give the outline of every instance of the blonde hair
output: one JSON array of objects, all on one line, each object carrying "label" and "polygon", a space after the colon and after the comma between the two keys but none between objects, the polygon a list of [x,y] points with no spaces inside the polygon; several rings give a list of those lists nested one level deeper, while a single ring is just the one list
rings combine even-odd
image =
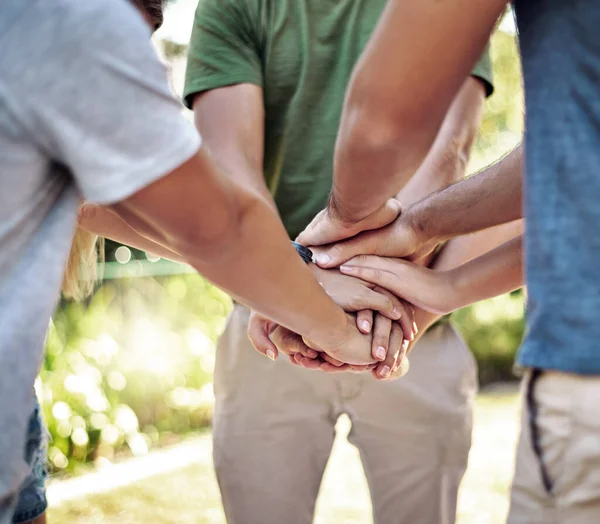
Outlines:
[{"label": "blonde hair", "polygon": [[104,239],[86,231],[78,227],[75,233],[64,276],[62,286],[62,294],[66,298],[78,301],[86,298],[92,294],[96,283],[99,277],[98,265],[104,262]]}]

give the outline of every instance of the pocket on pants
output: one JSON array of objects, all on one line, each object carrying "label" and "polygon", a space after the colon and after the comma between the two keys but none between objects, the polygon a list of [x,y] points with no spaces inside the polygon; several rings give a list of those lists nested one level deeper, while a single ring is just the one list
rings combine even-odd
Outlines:
[{"label": "pocket on pants", "polygon": [[572,391],[566,389],[556,381],[554,376],[543,373],[538,370],[533,370],[530,375],[527,390],[527,403],[530,438],[533,450],[537,458],[540,478],[547,494],[553,496],[559,493],[564,482],[565,470],[568,464],[568,452],[573,431]]}]

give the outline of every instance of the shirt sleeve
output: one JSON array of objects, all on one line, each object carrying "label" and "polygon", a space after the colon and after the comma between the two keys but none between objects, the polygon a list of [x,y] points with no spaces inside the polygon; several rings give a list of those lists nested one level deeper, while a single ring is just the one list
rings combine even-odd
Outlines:
[{"label": "shirt sleeve", "polygon": [[200,0],[197,8],[190,42],[184,90],[184,101],[186,106],[191,109],[195,95],[207,90],[243,83],[250,83],[263,87],[263,75],[261,61],[260,10],[254,0]]},{"label": "shirt sleeve", "polygon": [[196,153],[200,145],[200,137],[191,124],[183,117],[181,104],[170,90],[165,69],[150,42],[150,29],[130,4],[124,1],[39,3],[34,18],[39,24],[34,28],[37,44],[28,47],[28,68],[36,73],[15,76],[12,83],[15,105],[32,137],[52,160],[68,168],[85,199],[100,204],[114,203],[128,197],[176,168]]},{"label": "shirt sleeve", "polygon": [[479,79],[483,83],[486,93],[486,98],[492,95],[494,90],[492,64],[490,53],[490,45],[487,46],[471,74],[474,77]]}]

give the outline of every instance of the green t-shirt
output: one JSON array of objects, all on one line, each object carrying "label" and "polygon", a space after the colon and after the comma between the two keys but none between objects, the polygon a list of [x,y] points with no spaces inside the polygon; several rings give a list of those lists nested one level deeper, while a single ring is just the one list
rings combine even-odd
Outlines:
[{"label": "green t-shirt", "polygon": [[[385,5],[387,0],[199,0],[190,46],[184,93],[186,105],[191,108],[193,95],[208,90],[241,83],[253,83],[263,88],[265,119],[264,175],[290,237],[295,238],[325,205],[332,185],[334,147],[346,88],[352,71]],[[493,90],[490,59],[487,50],[472,74],[482,78],[489,96]]]}]

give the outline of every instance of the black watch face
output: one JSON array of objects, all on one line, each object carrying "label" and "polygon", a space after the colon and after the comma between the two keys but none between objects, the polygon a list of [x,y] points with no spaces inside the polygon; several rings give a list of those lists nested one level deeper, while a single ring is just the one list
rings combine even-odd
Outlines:
[{"label": "black watch face", "polygon": [[292,242],[292,244],[305,262],[308,263],[312,262],[313,258],[313,254],[311,250],[307,247],[295,242]]}]

